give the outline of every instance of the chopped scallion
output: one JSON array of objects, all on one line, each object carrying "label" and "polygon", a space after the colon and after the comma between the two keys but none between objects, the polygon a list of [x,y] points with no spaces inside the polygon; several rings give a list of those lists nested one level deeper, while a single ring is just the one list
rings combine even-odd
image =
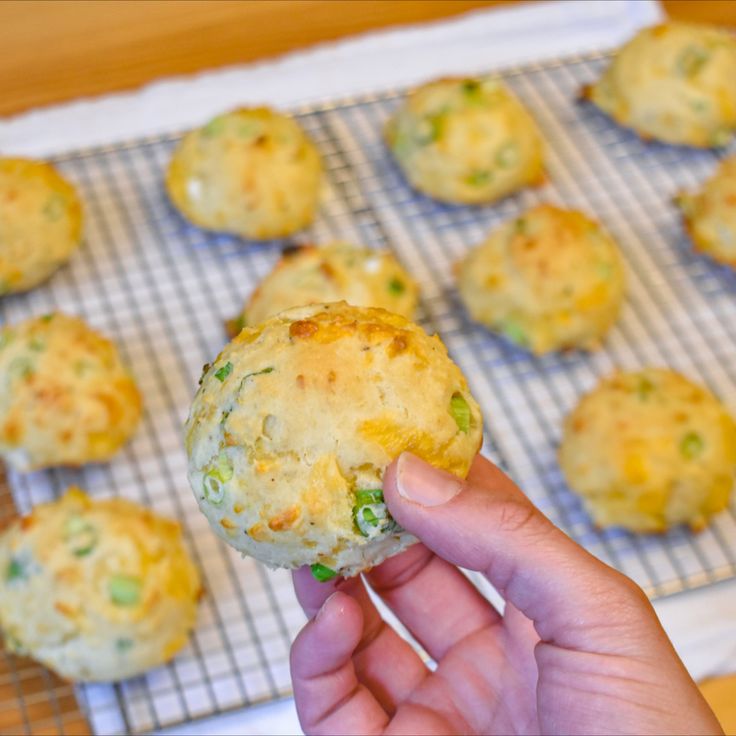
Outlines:
[{"label": "chopped scallion", "polygon": [[142,582],[139,577],[122,574],[117,574],[110,577],[108,584],[108,592],[111,600],[115,605],[122,606],[132,606],[137,605],[140,601],[142,589]]},{"label": "chopped scallion", "polygon": [[469,404],[463,396],[459,393],[455,393],[451,398],[449,411],[456,423],[460,431],[467,434],[469,432],[471,421],[471,413]]},{"label": "chopped scallion", "polygon": [[118,652],[124,652],[129,650],[133,647],[134,641],[128,638],[120,638],[116,640],[116,648]]},{"label": "chopped scallion", "polygon": [[679,55],[676,62],[677,70],[681,76],[692,77],[698,74],[698,73],[710,58],[710,54],[704,49],[697,46],[689,46]]},{"label": "chopped scallion", "polygon": [[72,515],[66,521],[64,527],[64,538],[70,550],[75,556],[80,557],[88,555],[96,547],[98,540],[98,533],[91,523],[79,515]]},{"label": "chopped scallion", "polygon": [[26,574],[25,567],[19,559],[15,558],[11,558],[6,569],[5,578],[7,582],[12,582],[17,580],[26,579]]},{"label": "chopped scallion", "polygon": [[501,147],[496,154],[496,164],[501,168],[510,168],[516,165],[519,159],[519,148],[517,144],[513,142],[509,142]]},{"label": "chopped scallion", "polygon": [[477,170],[470,173],[465,179],[466,184],[477,187],[487,185],[492,179],[492,173],[487,170]]},{"label": "chopped scallion", "polygon": [[382,534],[394,531],[398,526],[391,516],[385,503],[381,489],[356,490],[356,500],[353,510],[353,517],[356,528],[364,537],[375,538]]},{"label": "chopped scallion", "polygon": [[233,367],[232,363],[228,361],[214,373],[215,378],[221,382],[224,382],[227,378],[233,371]]},{"label": "chopped scallion", "polygon": [[501,331],[509,340],[518,345],[523,346],[527,344],[527,338],[525,330],[515,321],[508,321],[501,326]]},{"label": "chopped scallion", "polygon": [[406,287],[403,281],[396,277],[393,277],[389,282],[388,286],[389,292],[397,296],[403,294],[406,288]]},{"label": "chopped scallion", "polygon": [[203,137],[210,138],[220,135],[224,130],[226,122],[224,116],[218,116],[213,119],[201,129],[201,134]]},{"label": "chopped scallion", "polygon": [[326,566],[319,563],[311,564],[311,573],[316,580],[320,582],[325,582],[337,577],[337,572]]},{"label": "chopped scallion", "polygon": [[694,459],[700,455],[704,448],[704,442],[702,436],[695,432],[690,432],[684,436],[680,444],[680,451],[684,458],[691,460]]}]

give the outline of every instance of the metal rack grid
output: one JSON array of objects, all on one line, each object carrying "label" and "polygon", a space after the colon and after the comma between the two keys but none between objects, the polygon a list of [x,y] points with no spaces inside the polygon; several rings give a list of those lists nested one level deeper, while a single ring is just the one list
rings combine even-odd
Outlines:
[{"label": "metal rack grid", "polygon": [[[581,394],[615,366],[668,365],[706,384],[736,410],[736,275],[692,254],[670,201],[676,190],[695,186],[713,170],[718,154],[643,143],[589,107],[573,102],[581,85],[598,77],[606,58],[597,54],[509,70],[501,74],[538,120],[549,147],[547,184],[485,208],[442,206],[409,190],[380,138],[384,121],[400,101],[400,92],[299,111],[299,118],[322,152],[330,181],[318,222],[303,238],[319,242],[337,238],[393,249],[422,285],[424,325],[439,332],[466,374],[487,418],[486,451],[503,464],[545,513],[592,552],[637,580],[653,598],[736,576],[736,507],[720,515],[698,536],[681,529],[656,537],[637,537],[620,530],[598,531],[565,485],[554,458],[562,420]],[[187,486],[181,429],[201,368],[225,343],[222,321],[238,311],[247,295],[279,257],[279,243],[249,244],[189,227],[169,208],[162,186],[162,174],[176,139],[160,138],[73,153],[56,159],[61,169],[79,186],[86,205],[87,237],[83,250],[42,289],[2,301],[0,318],[11,322],[56,308],[76,313],[116,340],[136,375],[146,401],[145,419],[136,439],[109,465],[10,477],[19,510],[55,496],[73,481],[95,496],[124,495],[180,519],[190,548],[209,586],[192,644],[169,665],[117,686],[78,686],[77,695],[95,733],[144,732],[289,694],[288,643],[303,621],[285,572],[269,572],[220,543],[209,530]],[[468,321],[452,287],[452,264],[498,223],[542,200],[580,208],[598,218],[619,241],[628,265],[628,298],[622,316],[601,352],[533,358]],[[24,707],[22,703],[0,701],[0,710]],[[57,717],[55,733],[66,732]],[[37,732],[26,718],[26,733]]]}]

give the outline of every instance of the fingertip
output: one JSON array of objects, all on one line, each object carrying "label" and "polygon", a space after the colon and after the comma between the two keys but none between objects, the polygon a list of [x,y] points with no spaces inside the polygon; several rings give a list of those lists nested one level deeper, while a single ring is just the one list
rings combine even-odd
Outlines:
[{"label": "fingertip", "polygon": [[292,572],[293,584],[297,598],[307,616],[312,619],[328,597],[332,594],[343,579],[338,577],[325,582],[317,581],[313,576],[309,566],[304,566]]},{"label": "fingertip", "polygon": [[292,644],[291,657],[292,671],[295,677],[314,677],[337,668],[349,658],[359,643],[363,627],[363,614],[358,603],[348,595],[336,590],[324,602],[312,620],[307,623]]}]

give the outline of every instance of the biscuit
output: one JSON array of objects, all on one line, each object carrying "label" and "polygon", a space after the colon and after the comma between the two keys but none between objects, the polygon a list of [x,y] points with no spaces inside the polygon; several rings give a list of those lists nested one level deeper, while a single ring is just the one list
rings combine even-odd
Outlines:
[{"label": "biscuit", "polygon": [[295,120],[266,108],[243,108],[216,117],[206,125],[187,134],[175,150],[166,174],[166,186],[171,202],[187,220],[204,229],[235,234],[250,239],[261,240],[287,236],[308,226],[315,218],[322,181],[322,164],[315,146]]},{"label": "biscuit", "polygon": [[692,194],[682,193],[674,200],[681,210],[685,227],[697,251],[706,254],[715,260],[736,269],[736,156],[722,161],[713,177],[706,182],[698,193]]},{"label": "biscuit", "polygon": [[74,187],[51,166],[42,162],[23,159],[0,158],[0,295],[29,290],[50,277],[61,265],[65,263],[80,245],[82,236],[82,212],[80,200]]},{"label": "biscuit", "polygon": [[107,460],[130,438],[138,423],[141,412],[141,399],[133,379],[122,363],[114,344],[94,331],[78,318],[57,313],[27,320],[17,325],[0,328],[0,456],[16,470],[26,471],[60,465],[76,465]]},{"label": "biscuit", "polygon": [[459,294],[472,318],[520,346],[538,355],[559,349],[595,349],[618,316],[624,293],[624,272],[622,259],[614,241],[598,224],[580,212],[562,209],[544,204],[535,207],[493,231],[485,242],[469,252],[457,269]]},{"label": "biscuit", "polygon": [[125,499],[92,500],[80,490],[72,487],[61,499],[40,505],[0,535],[0,627],[9,650],[33,657],[69,681],[114,681],[130,678],[167,661],[185,645],[195,622],[197,605],[201,592],[199,575],[184,548],[179,525]]},{"label": "biscuit", "polygon": [[544,148],[541,136],[531,115],[498,79],[491,78],[455,78],[438,80],[422,85],[411,93],[386,126],[386,138],[390,149],[410,184],[419,191],[441,201],[468,204],[484,204],[500,199],[526,186],[540,184],[544,178]]},{"label": "biscuit", "polygon": [[620,526],[635,532],[662,532],[676,525],[687,524],[695,531],[704,527],[712,515],[726,508],[736,472],[736,424],[724,407],[711,393],[673,371],[653,367],[634,372],[619,372],[605,379],[582,399],[565,421],[559,457],[561,467],[571,489],[580,495],[594,522],[601,527]]},{"label": "biscuit", "polygon": [[459,368],[451,361],[441,340],[400,316],[381,309],[351,307],[343,302],[294,308],[253,327],[246,327],[205,370],[186,425],[189,479],[197,501],[216,533],[231,546],[273,567],[312,565],[316,576],[354,575],[417,541],[394,523],[382,499],[384,469],[405,450],[463,478],[482,442],[482,415]]},{"label": "biscuit", "polygon": [[676,22],[666,22],[640,31],[620,49],[598,82],[583,89],[582,94],[619,124],[632,129],[645,139],[653,139],[672,144],[700,147],[715,147],[727,145],[736,127],[736,39],[726,30],[711,26]]},{"label": "biscuit", "polygon": [[288,308],[316,303],[345,301],[354,306],[379,307],[411,319],[415,316],[418,297],[418,286],[389,251],[358,247],[353,245],[337,242],[322,247],[306,246],[287,250],[275,267],[252,294],[241,315],[227,324],[231,338],[245,325],[252,326]]}]

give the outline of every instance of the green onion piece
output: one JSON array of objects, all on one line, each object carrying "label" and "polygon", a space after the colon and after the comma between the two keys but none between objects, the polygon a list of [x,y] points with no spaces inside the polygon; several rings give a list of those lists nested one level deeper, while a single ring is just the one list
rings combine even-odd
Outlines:
[{"label": "green onion piece", "polygon": [[692,217],[695,213],[696,203],[694,197],[684,193],[679,193],[673,200],[674,204],[681,210],[686,217]]},{"label": "green onion piece", "polygon": [[224,487],[221,480],[218,478],[215,470],[210,470],[204,475],[203,486],[204,498],[214,505],[219,505],[224,500]]},{"label": "green onion piece", "polygon": [[526,345],[527,341],[526,331],[516,322],[512,321],[508,321],[502,325],[501,330],[502,334],[515,344],[522,346]]},{"label": "green onion piece", "polygon": [[25,379],[33,375],[34,369],[32,361],[25,357],[18,357],[11,362],[8,369],[11,378]]},{"label": "green onion piece", "polygon": [[706,50],[696,46],[690,46],[683,51],[678,57],[676,61],[676,67],[679,74],[683,76],[692,77],[698,74],[698,73],[710,58],[710,54]]},{"label": "green onion piece", "polygon": [[48,313],[41,316],[40,319],[42,322],[47,323],[51,321],[55,315],[53,314],[55,313]]},{"label": "green onion piece", "polygon": [[92,524],[79,515],[72,515],[66,521],[64,527],[64,538],[67,545],[73,554],[78,557],[82,557],[88,555],[96,547],[98,540],[98,533]]},{"label": "green onion piece", "polygon": [[132,639],[126,638],[120,638],[116,640],[116,648],[118,652],[125,652],[131,649],[134,643]]},{"label": "green onion piece", "polygon": [[479,81],[475,79],[467,79],[462,82],[462,89],[464,93],[470,95],[474,95],[478,93],[481,88],[481,85]]},{"label": "green onion piece", "polygon": [[2,349],[8,345],[12,340],[14,335],[12,329],[7,328],[0,331],[0,349]]},{"label": "green onion piece", "polygon": [[609,262],[604,262],[602,261],[598,263],[597,268],[598,273],[602,279],[606,280],[610,280],[613,274],[613,265]]},{"label": "green onion piece", "polygon": [[274,371],[274,367],[268,367],[261,370],[254,372],[246,374],[241,380],[240,385],[238,390],[240,391],[243,387],[243,386],[247,379],[257,376],[262,375],[268,374]]},{"label": "green onion piece", "polygon": [[517,144],[512,142],[509,142],[501,147],[496,154],[496,164],[501,168],[510,168],[516,165],[519,160],[519,148]]},{"label": "green onion piece", "polygon": [[93,367],[92,363],[88,361],[84,360],[79,360],[74,363],[74,371],[77,376],[83,376],[87,374]]},{"label": "green onion piece", "polygon": [[66,200],[61,194],[53,194],[47,201],[43,208],[43,213],[45,217],[51,221],[56,221],[61,218],[66,208]]},{"label": "green onion piece", "polygon": [[709,109],[709,105],[708,101],[704,100],[692,100],[690,103],[690,107],[697,113],[705,113]]},{"label": "green onion piece", "polygon": [[46,342],[38,338],[35,337],[30,340],[28,345],[29,349],[38,352],[45,350],[46,346]]},{"label": "green onion piece", "polygon": [[203,137],[209,138],[217,136],[222,133],[225,127],[225,120],[224,116],[218,116],[213,119],[202,128],[200,132]]},{"label": "green onion piece", "polygon": [[456,423],[460,431],[466,434],[469,432],[471,420],[471,413],[469,405],[463,396],[459,393],[455,393],[451,398],[449,411]]},{"label": "green onion piece", "polygon": [[680,452],[685,458],[690,460],[694,459],[700,455],[704,448],[704,442],[702,436],[695,432],[690,432],[684,436],[680,444]]},{"label": "green onion piece", "polygon": [[521,235],[526,234],[527,230],[527,222],[525,218],[521,217],[515,220],[514,224],[514,228],[516,233]]},{"label": "green onion piece", "polygon": [[383,491],[380,489],[369,489],[356,491],[356,500],[358,506],[362,505],[378,503],[383,503]]},{"label": "green onion piece", "polygon": [[6,569],[5,578],[7,582],[12,582],[17,580],[26,579],[26,571],[21,561],[16,558],[11,558]]},{"label": "green onion piece", "polygon": [[487,170],[477,170],[469,174],[465,179],[465,183],[471,186],[483,186],[489,183],[492,179],[492,173]]},{"label": "green onion piece", "polygon": [[227,482],[232,479],[234,470],[231,460],[224,450],[218,453],[216,469],[217,467],[218,476],[223,482]]},{"label": "green onion piece", "polygon": [[232,363],[228,361],[214,373],[215,378],[221,382],[224,382],[227,377],[232,373],[233,367]]},{"label": "green onion piece", "polygon": [[418,128],[415,138],[417,143],[421,145],[426,145],[435,141],[441,137],[444,124],[444,113],[425,116]]},{"label": "green onion piece", "polygon": [[225,493],[224,484],[232,479],[234,472],[232,461],[224,450],[218,454],[213,466],[210,466],[205,473],[203,481],[203,488],[204,496],[211,504],[218,505],[223,501]]},{"label": "green onion piece", "polygon": [[652,381],[647,378],[642,376],[639,379],[637,387],[637,393],[640,400],[645,401],[649,399],[650,395],[654,392],[656,387]]},{"label": "green onion piece", "polygon": [[337,572],[326,566],[319,563],[311,564],[311,573],[316,580],[320,582],[325,582],[337,577]]},{"label": "green onion piece", "polygon": [[352,511],[355,525],[358,531],[364,536],[372,539],[380,535],[394,531],[398,526],[392,517],[384,501],[383,490],[379,489],[371,489],[357,490],[355,496],[355,504]]},{"label": "green onion piece", "polygon": [[714,147],[722,147],[727,145],[730,141],[733,135],[733,131],[728,128],[720,128],[713,133],[710,140],[710,145]]},{"label": "green onion piece", "polygon": [[132,606],[137,605],[140,601],[142,589],[142,582],[140,578],[133,576],[122,574],[117,574],[110,577],[108,583],[108,592],[111,600],[115,605],[122,606]]},{"label": "green onion piece", "polygon": [[406,287],[403,281],[396,277],[393,277],[389,282],[388,286],[389,292],[397,296],[403,294],[406,288]]},{"label": "green onion piece", "polygon": [[257,136],[261,132],[262,128],[259,122],[250,120],[252,121],[242,121],[238,124],[237,131],[237,135],[242,138],[248,138]]}]

